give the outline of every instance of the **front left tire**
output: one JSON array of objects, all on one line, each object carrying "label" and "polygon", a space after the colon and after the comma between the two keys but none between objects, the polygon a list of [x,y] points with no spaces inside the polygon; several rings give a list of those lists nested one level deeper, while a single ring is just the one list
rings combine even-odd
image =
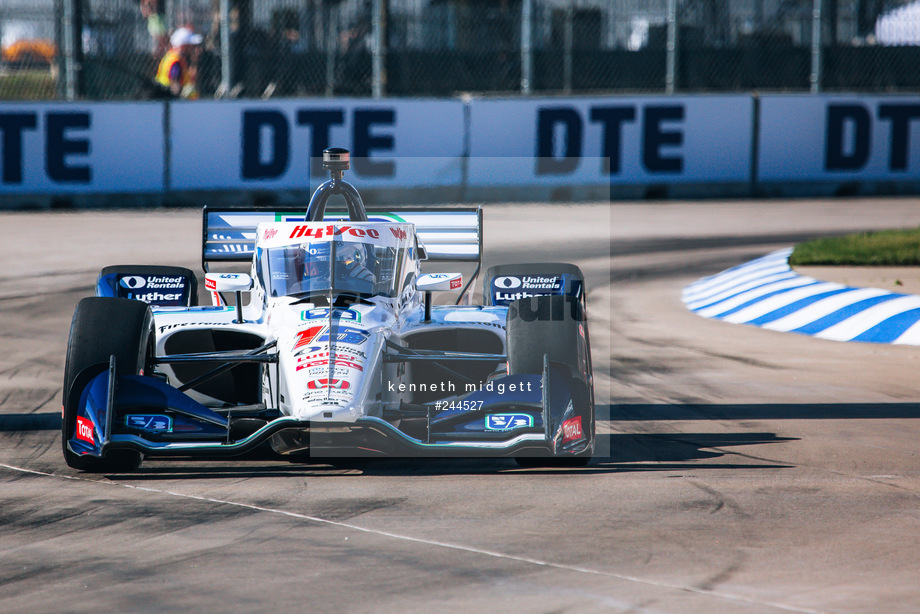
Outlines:
[{"label": "front left tire", "polygon": [[112,355],[116,357],[116,376],[148,373],[152,365],[151,360],[155,352],[154,343],[153,316],[147,303],[126,299],[102,297],[89,297],[80,301],[73,316],[65,363],[62,407],[62,447],[65,460],[69,467],[88,472],[121,472],[135,470],[142,462],[142,454],[133,450],[112,450],[101,458],[74,454],[68,447],[68,440],[74,436],[78,406],[81,393],[91,377],[106,368]]}]

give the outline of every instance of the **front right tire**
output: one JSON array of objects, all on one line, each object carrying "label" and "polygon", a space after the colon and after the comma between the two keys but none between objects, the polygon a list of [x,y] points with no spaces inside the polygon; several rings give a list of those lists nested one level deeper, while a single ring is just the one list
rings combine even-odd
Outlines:
[{"label": "front right tire", "polygon": [[[525,298],[514,301],[509,307],[507,317],[506,340],[509,374],[543,374],[544,355],[549,361],[566,365],[582,375],[587,398],[580,399],[589,406],[587,420],[589,437],[593,440],[595,433],[594,413],[591,405],[593,396],[588,388],[588,372],[591,368],[587,332],[587,324],[581,302],[572,297],[554,295]],[[541,456],[519,456],[514,459],[521,467],[579,467],[587,465],[591,458],[591,453],[572,456],[551,457]]]}]

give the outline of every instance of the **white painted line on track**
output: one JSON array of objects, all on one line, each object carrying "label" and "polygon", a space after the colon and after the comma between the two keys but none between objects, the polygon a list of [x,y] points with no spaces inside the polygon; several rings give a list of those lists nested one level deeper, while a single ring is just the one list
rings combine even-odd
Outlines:
[{"label": "white painted line on track", "polygon": [[97,484],[177,497],[217,504],[237,507],[361,532],[404,541],[460,551],[537,566],[598,576],[607,577],[654,587],[691,593],[715,598],[785,611],[807,614],[823,614],[819,611],[759,600],[724,592],[702,589],[690,586],[662,582],[578,566],[552,562],[534,558],[514,555],[446,542],[414,537],[293,512],[244,503],[115,482],[107,482],[51,473],[0,463],[0,467],[13,471],[46,477]]}]

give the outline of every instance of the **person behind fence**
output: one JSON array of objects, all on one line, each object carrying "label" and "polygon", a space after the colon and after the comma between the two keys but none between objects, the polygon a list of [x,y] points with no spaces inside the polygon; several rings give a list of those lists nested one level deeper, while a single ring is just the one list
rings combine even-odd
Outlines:
[{"label": "person behind fence", "polygon": [[195,85],[197,59],[203,39],[201,35],[193,33],[189,28],[181,27],[176,30],[169,39],[171,47],[166,53],[160,62],[156,77],[157,82],[167,88],[176,96],[188,99],[197,99],[198,95]]},{"label": "person behind fence", "polygon": [[168,44],[167,30],[164,15],[162,0],[140,0],[139,3],[141,13],[147,23],[147,27],[152,43],[152,49],[155,56],[159,56],[165,52],[168,48]]}]

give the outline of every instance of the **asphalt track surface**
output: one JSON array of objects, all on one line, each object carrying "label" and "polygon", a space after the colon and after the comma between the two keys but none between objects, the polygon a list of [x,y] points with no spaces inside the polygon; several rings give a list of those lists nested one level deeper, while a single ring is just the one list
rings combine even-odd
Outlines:
[{"label": "asphalt track surface", "polygon": [[766,612],[920,612],[920,390],[918,348],[835,342],[703,319],[681,305],[680,290],[693,281],[812,236],[920,224],[920,203],[913,199],[487,207],[486,262],[572,260],[586,271],[599,407],[601,455],[583,470],[520,469],[509,460],[398,459],[295,464],[264,454],[228,461],[181,459],[146,462],[135,474],[87,475],[66,468],[60,454],[60,385],[71,312],[102,266],[122,263],[173,264],[199,269],[200,213],[192,211],[41,213],[2,213],[0,288],[0,610],[7,612],[82,611],[291,611]]}]

